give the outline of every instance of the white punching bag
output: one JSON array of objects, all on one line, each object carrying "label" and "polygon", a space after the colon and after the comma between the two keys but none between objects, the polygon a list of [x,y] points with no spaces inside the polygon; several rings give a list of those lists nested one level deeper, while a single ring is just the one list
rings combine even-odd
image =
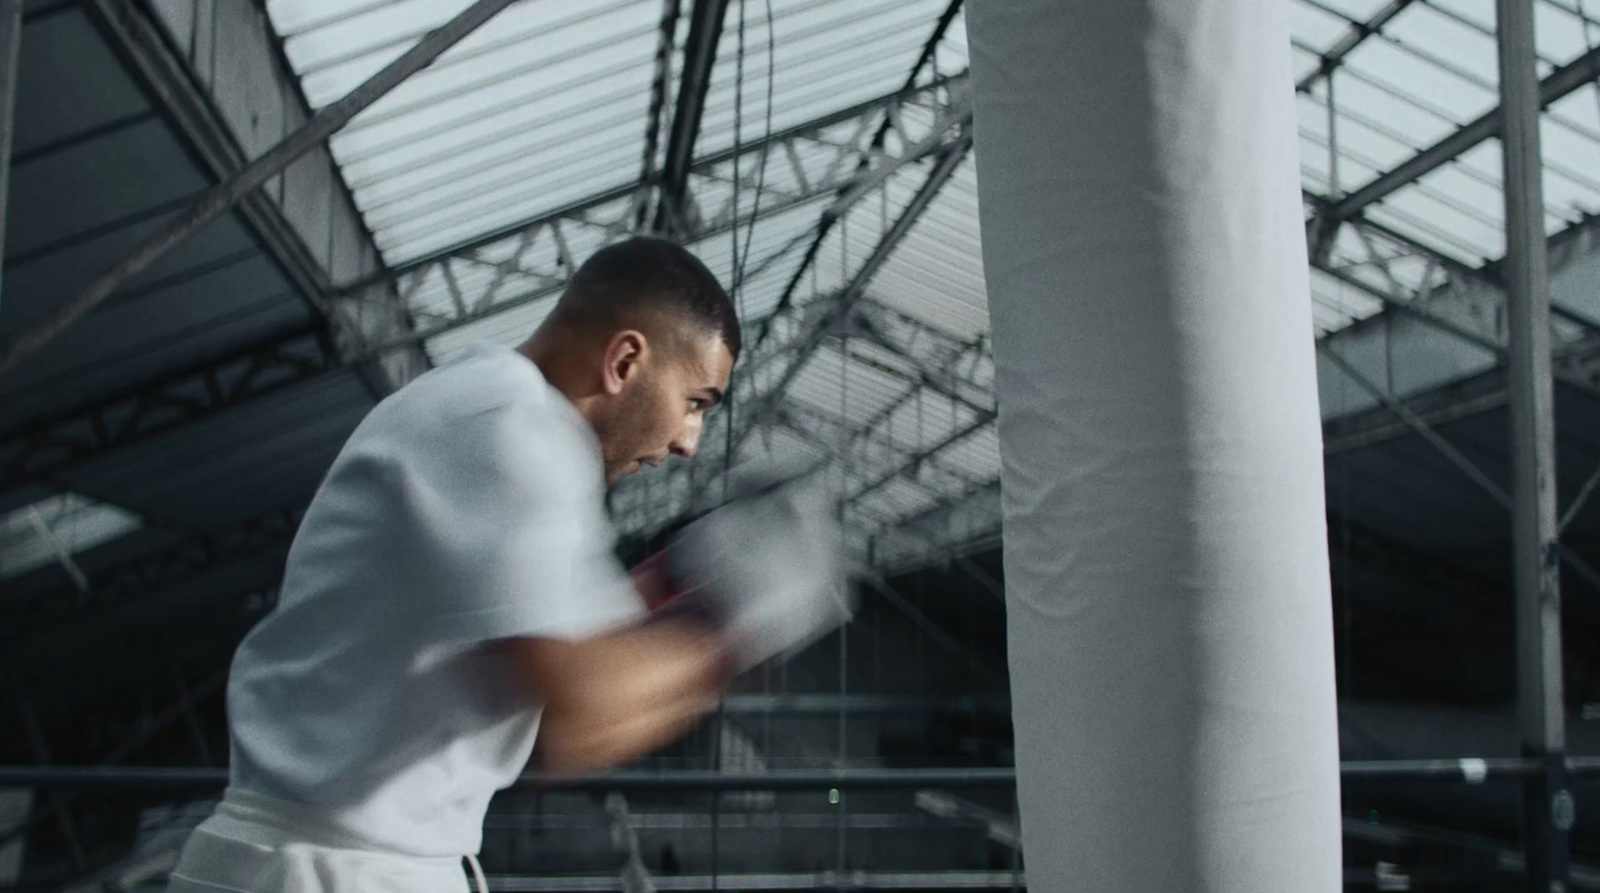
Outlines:
[{"label": "white punching bag", "polygon": [[1335,893],[1342,885],[1336,717],[1321,448],[1286,0],[974,0],[968,6],[983,247],[997,368],[1012,701],[1028,886],[1042,893]]}]

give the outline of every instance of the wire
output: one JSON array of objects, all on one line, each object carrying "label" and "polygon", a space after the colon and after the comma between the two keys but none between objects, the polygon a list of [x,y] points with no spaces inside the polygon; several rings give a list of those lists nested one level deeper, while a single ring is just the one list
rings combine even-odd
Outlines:
[{"label": "wire", "polygon": [[[743,98],[747,22],[746,17],[746,0],[739,1],[736,53],[733,137],[731,215],[734,224],[730,227],[731,248],[730,259],[731,286],[736,307],[736,313],[741,322],[746,318],[740,261],[738,216],[740,205],[740,160],[742,152]],[[730,385],[726,398],[722,490],[722,501],[727,502],[730,484],[734,445],[734,388]],[[712,792],[711,890],[720,890],[720,810],[722,799],[720,792]],[[722,771],[722,742],[725,720],[725,700],[719,696],[715,723],[712,736],[712,766],[714,774]],[[756,199],[759,203],[759,186]]]},{"label": "wire", "polygon": [[[743,96],[746,28],[746,1],[740,0],[737,32],[734,101],[731,194],[731,217],[735,224],[730,227],[731,248],[730,259],[730,285],[741,325],[746,315],[744,307],[744,291],[741,281],[738,216],[740,205],[740,162],[742,151]],[[722,487],[721,499],[725,503],[728,498],[734,447],[734,390],[731,379],[726,397]],[[713,890],[716,883],[713,870]],[[713,836],[713,850],[716,844]]]},{"label": "wire", "polygon": [[[744,277],[753,241],[753,232],[758,218],[770,152],[767,146],[772,132],[775,67],[775,37],[774,18],[771,0],[764,0],[768,39],[764,129],[762,141],[763,148],[757,173],[756,192],[750,218],[748,222],[743,256],[737,260],[735,284],[741,301],[744,295]],[[743,26],[742,17],[744,0],[741,0],[741,30]],[[744,310],[741,304],[740,311],[743,316]]]},{"label": "wire", "polygon": [[[767,32],[767,62],[762,150],[756,179],[754,200],[745,235],[743,253],[739,247],[737,219],[740,206],[740,162],[742,142],[744,64],[746,41],[746,0],[740,0],[735,82],[733,167],[732,174],[732,217],[735,222],[732,228],[731,284],[739,318],[748,319],[745,297],[745,276],[764,189],[770,149],[767,145],[772,132],[776,50],[774,16],[771,0],[764,0]],[[728,472],[733,461],[735,415],[731,385],[726,398],[723,493],[724,502],[727,496]]]}]

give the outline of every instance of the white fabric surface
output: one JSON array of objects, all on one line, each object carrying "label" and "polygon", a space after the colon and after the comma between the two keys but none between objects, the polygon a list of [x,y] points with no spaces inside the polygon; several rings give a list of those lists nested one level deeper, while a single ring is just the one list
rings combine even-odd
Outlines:
[{"label": "white fabric surface", "polygon": [[399,853],[457,857],[478,851],[487,801],[522,771],[533,747],[539,716],[495,659],[474,646],[488,639],[525,635],[579,638],[640,620],[645,608],[611,551],[612,535],[603,511],[603,472],[596,442],[583,420],[527,359],[507,349],[484,344],[418,379],[380,404],[358,427],[335,462],[302,523],[289,557],[279,606],[246,637],[235,658],[228,689],[233,788],[315,806],[331,823],[376,846]]},{"label": "white fabric surface", "polygon": [[1029,887],[1036,891],[1326,893],[1341,889],[1338,758],[1321,450],[1287,21],[1284,0],[985,0],[968,5],[983,246],[997,369],[1013,717]]},{"label": "white fabric surface", "polygon": [[168,893],[422,893],[464,893],[470,888],[460,857],[426,857],[382,851],[328,823],[314,810],[244,791],[229,790],[216,811],[190,837],[169,880]]}]

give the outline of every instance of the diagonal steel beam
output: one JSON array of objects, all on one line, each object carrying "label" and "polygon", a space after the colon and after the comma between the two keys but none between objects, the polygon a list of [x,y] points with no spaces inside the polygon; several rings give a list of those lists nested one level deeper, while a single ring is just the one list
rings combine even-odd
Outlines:
[{"label": "diagonal steel beam", "polygon": [[[1413,415],[1435,428],[1502,408],[1506,405],[1505,377],[1501,368],[1490,370],[1399,399]],[[1381,401],[1373,405],[1324,420],[1322,425],[1325,459],[1384,443],[1413,433],[1413,429]]]},{"label": "diagonal steel beam", "polygon": [[342,362],[324,328],[315,327],[275,337],[234,354],[190,366],[161,379],[31,423],[0,434],[0,493],[30,482],[43,481],[121,449],[318,378],[340,367]]},{"label": "diagonal steel beam", "polygon": [[969,487],[975,483],[971,476],[959,469],[940,462],[938,457],[924,456],[913,447],[876,430],[856,429],[847,420],[811,406],[789,401],[776,412],[775,420],[835,460],[856,464],[882,465],[885,461],[896,464],[908,461],[924,460],[927,465],[936,469],[941,479],[934,482],[915,480],[917,486],[936,498],[941,494],[940,486]]},{"label": "diagonal steel beam", "polygon": [[753,409],[748,412],[742,429],[736,429],[731,448],[735,454],[755,429],[765,420],[804,366],[806,360],[833,328],[847,318],[868,284],[964,160],[971,146],[971,132],[963,128],[964,135],[956,144],[943,149],[936,164],[916,194],[847,284],[827,300],[824,312],[818,313],[798,337],[785,346],[783,353],[795,357],[779,377],[778,381],[759,396]]},{"label": "diagonal steel beam", "polygon": [[[681,0],[662,0],[663,10],[660,24],[650,104],[647,115],[646,142],[643,155],[640,182],[647,185],[656,180],[656,163],[661,133],[661,123],[671,76],[671,65],[677,27],[681,12]],[[644,191],[638,201],[634,225],[636,229],[643,229],[649,210],[647,201],[642,199],[650,194]]]},{"label": "diagonal steel beam", "polygon": [[1317,350],[1370,396],[1385,406],[1462,472],[1503,506],[1510,508],[1511,499],[1508,493],[1469,458],[1435,431],[1427,422],[1370,380],[1323,340],[1317,344]]},{"label": "diagonal steel beam", "polygon": [[[732,161],[737,154],[754,156],[775,148],[786,153],[796,141],[821,144],[827,131],[852,120],[871,118],[879,114],[888,115],[893,107],[903,105],[927,105],[937,102],[937,93],[963,82],[964,76],[937,80],[921,87],[900,90],[872,98],[783,129],[761,138],[699,157],[691,165],[691,184],[693,175],[707,175],[716,168]],[[642,188],[638,182],[628,181],[597,192],[555,211],[543,213],[470,238],[454,245],[402,263],[359,280],[339,286],[340,293],[352,294],[376,285],[403,281],[407,276],[451,258],[464,256],[539,228],[554,219],[591,212],[608,203],[632,196]],[[840,182],[853,182],[853,178],[843,177]],[[768,163],[776,166],[779,162],[775,157]],[[834,189],[846,188],[835,184]]]},{"label": "diagonal steel beam", "polygon": [[1410,317],[1497,355],[1504,355],[1505,346],[1497,341],[1472,331],[1433,313],[1421,302],[1410,299],[1401,299],[1391,292],[1359,279],[1325,261],[1312,263],[1314,268],[1341,282],[1383,302],[1388,309]]},{"label": "diagonal steel beam", "polygon": [[45,541],[54,554],[56,561],[68,575],[81,595],[90,592],[90,583],[86,575],[73,557],[72,551],[67,545],[55,532],[35,505],[27,508],[30,521],[37,537]]},{"label": "diagonal steel beam", "polygon": [[186,711],[191,711],[199,704],[213,695],[224,692],[229,672],[226,667],[205,678],[199,685],[190,687],[185,682],[180,697],[161,710],[155,713],[134,733],[102,756],[98,765],[114,765],[125,761],[158,734],[183,717]]},{"label": "diagonal steel beam", "polygon": [[[902,108],[932,108],[937,120],[926,132],[938,132],[940,122],[953,117],[970,117],[970,98],[965,90],[964,74],[876,97],[775,132],[768,136],[697,158],[690,167],[688,184],[692,190],[696,180],[717,181],[718,171],[738,157],[748,158],[746,165],[759,166],[763,153],[768,167],[787,166],[799,185],[785,190],[772,183],[766,187],[772,194],[762,200],[763,216],[829,195],[838,196],[860,181],[865,171],[881,171],[885,166],[915,162],[923,156],[904,151],[894,153],[867,143],[864,133],[841,144],[837,131],[853,122],[860,132],[880,120],[903,119]],[[339,293],[354,296],[373,286],[389,283],[403,286],[443,264],[472,257],[484,249],[566,222],[576,225],[597,222],[613,236],[634,232],[633,219],[602,220],[606,206],[638,197],[651,188],[629,180],[558,209],[507,225],[340,287]],[[679,236],[686,244],[726,231],[730,209],[724,208],[715,222],[702,222],[696,231]],[[834,160],[820,176],[799,161],[799,147],[812,156],[834,155]],[[748,220],[741,208],[734,216],[741,224]],[[920,135],[908,136],[908,141],[919,139]]]},{"label": "diagonal steel beam", "polygon": [[[0,431],[0,491],[24,482],[48,478],[132,444],[346,368],[350,368],[528,302],[559,293],[574,264],[564,252],[553,266],[526,272],[519,267],[487,278],[461,293],[463,309],[437,319],[418,316],[416,331],[356,352],[335,350],[332,337],[313,327],[277,336],[232,355],[207,361],[86,406],[32,420],[6,420],[19,425]],[[866,152],[864,135],[859,144],[835,145],[837,130],[853,121],[868,123],[888,118],[898,106],[936,107],[944,117],[971,114],[960,93],[950,95],[945,80],[907,91],[899,91],[823,115],[742,147],[741,152],[783,154],[798,141],[812,154],[825,149],[841,153],[840,174],[831,178],[814,177],[804,188],[777,193],[762,202],[762,216],[833,195],[856,181],[855,160]],[[630,219],[615,227],[596,210],[625,197],[636,185],[607,191],[523,224],[519,229],[484,237],[435,257],[426,258],[347,286],[343,294],[349,298],[399,285],[412,292],[430,275],[435,282],[446,265],[486,265],[470,257],[496,241],[517,243],[508,262],[515,267],[536,233],[542,238],[559,238],[567,227],[585,227],[611,241],[631,233]],[[918,162],[922,156],[876,152],[865,168],[875,172]],[[717,167],[732,160],[732,149],[705,156],[691,168],[691,179],[712,177]],[[747,216],[720,215],[696,234],[706,239],[748,221]],[[797,239],[753,266],[754,276],[798,245]]]},{"label": "diagonal steel beam", "polygon": [[[1442,455],[1464,475],[1474,482],[1498,503],[1509,511],[1514,511],[1517,507],[1511,493],[1497,483],[1466,455],[1435,431],[1428,421],[1410,410],[1405,404],[1386,393],[1324,342],[1318,342],[1319,353],[1326,357],[1361,388],[1401,419],[1404,424]],[[1558,556],[1596,589],[1600,589],[1600,572],[1567,547],[1552,541],[1550,551]]]},{"label": "diagonal steel beam", "polygon": [[215,218],[229,210],[301,156],[320,145],[362,111],[422,69],[511,4],[515,0],[477,0],[339,100],[319,110],[303,126],[207,192],[205,196],[139,245],[135,250],[80,291],[41,324],[21,334],[0,353],[0,376],[14,368],[104,301],[122,285],[188,239]]},{"label": "diagonal steel beam", "polygon": [[[958,565],[963,556],[1001,547],[1000,481],[996,477],[923,510],[885,524],[872,534],[876,564],[901,570],[913,567],[916,563],[908,559],[907,551],[934,558],[941,564],[954,559]],[[918,544],[910,549],[895,550],[886,555],[880,545],[908,539]],[[992,594],[1003,597],[1003,592],[996,590]]]},{"label": "diagonal steel beam", "polygon": [[[1329,222],[1336,223],[1350,220],[1364,209],[1458,157],[1487,140],[1501,135],[1503,127],[1503,115],[1498,106],[1331,205],[1325,214]],[[1556,70],[1539,83],[1539,103],[1547,106],[1600,77],[1600,48],[1595,48]]]},{"label": "diagonal steel beam", "polygon": [[654,226],[657,232],[674,234],[687,229],[688,174],[698,136],[729,0],[695,0],[685,47],[684,69],[680,77],[676,108],[663,166],[660,195]]},{"label": "diagonal steel beam", "polygon": [[[1502,293],[1503,289],[1501,273],[1503,258],[1474,267],[1385,225],[1358,215],[1345,223],[1371,235],[1376,235],[1415,255],[1426,258],[1450,273],[1453,278],[1484,283]],[[1550,237],[1549,250],[1562,261],[1570,263],[1574,256],[1580,254],[1587,237],[1598,231],[1596,222],[1600,216],[1592,216],[1570,226]],[[1593,334],[1600,334],[1600,322],[1561,305],[1551,305],[1552,314]],[[1319,223],[1331,210],[1335,203],[1328,198],[1304,189],[1302,194],[1305,201],[1318,210],[1316,216],[1308,222],[1308,235],[1314,233]],[[1312,266],[1337,277],[1346,278],[1327,259],[1312,257]],[[1370,285],[1352,279],[1347,282],[1388,303],[1397,296],[1372,291]],[[1445,322],[1435,317],[1423,319],[1431,324]],[[1552,262],[1552,273],[1563,264]],[[1496,351],[1505,350],[1502,344]]]},{"label": "diagonal steel beam", "polygon": [[1296,86],[1297,92],[1307,92],[1319,81],[1331,75],[1349,54],[1359,47],[1367,38],[1377,33],[1396,16],[1416,0],[1394,0],[1363,22],[1353,23],[1348,31],[1326,51],[1321,54],[1321,63],[1317,70],[1305,76]]},{"label": "diagonal steel beam", "polygon": [[0,640],[10,648],[38,641],[44,633],[78,624],[126,606],[148,599],[210,573],[252,560],[281,561],[303,520],[306,505],[281,508],[221,530],[197,536],[89,574],[89,593],[76,597],[71,589],[53,588],[20,600],[9,600],[1,605],[6,633]]},{"label": "diagonal steel beam", "polygon": [[965,382],[951,372],[948,365],[965,353],[964,349],[951,356],[943,356],[927,359],[917,354],[887,331],[868,309],[872,306],[869,301],[859,312],[849,316],[849,332],[863,336],[871,342],[906,361],[915,371],[914,383],[967,407],[975,412],[992,414],[995,410],[992,388],[979,389],[979,397],[964,391]]},{"label": "diagonal steel beam", "polygon": [[992,415],[980,415],[919,455],[892,469],[849,495],[845,499],[846,504],[854,503],[870,495],[896,479],[911,472],[919,465],[929,461],[947,449],[961,442],[994,422],[996,417]]},{"label": "diagonal steel beam", "polygon": [[[906,79],[903,90],[913,90],[922,72],[934,62],[939,45],[943,40],[962,5],[962,0],[951,0],[937,22]],[[801,263],[794,272],[781,293],[777,305],[780,310],[788,307],[799,284],[815,260],[817,254],[839,217],[829,208],[819,219],[815,229],[815,235]],[[873,148],[881,148],[892,129],[892,121],[887,119],[879,127],[873,138]],[[754,341],[758,345],[768,337],[768,328],[762,327]]]},{"label": "diagonal steel beam", "polygon": [[858,571],[859,579],[907,617],[939,645],[964,662],[974,675],[985,682],[992,684],[1002,681],[1001,676],[984,663],[956,637],[939,625],[897,591],[885,580],[875,572],[863,569]]}]

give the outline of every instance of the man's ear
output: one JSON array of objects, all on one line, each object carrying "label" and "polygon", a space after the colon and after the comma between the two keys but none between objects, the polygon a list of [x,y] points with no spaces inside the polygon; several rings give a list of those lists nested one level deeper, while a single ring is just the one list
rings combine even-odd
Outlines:
[{"label": "man's ear", "polygon": [[604,358],[603,386],[607,394],[617,395],[629,380],[638,374],[642,363],[647,359],[650,346],[645,335],[637,330],[624,330],[614,334],[607,340]]}]

